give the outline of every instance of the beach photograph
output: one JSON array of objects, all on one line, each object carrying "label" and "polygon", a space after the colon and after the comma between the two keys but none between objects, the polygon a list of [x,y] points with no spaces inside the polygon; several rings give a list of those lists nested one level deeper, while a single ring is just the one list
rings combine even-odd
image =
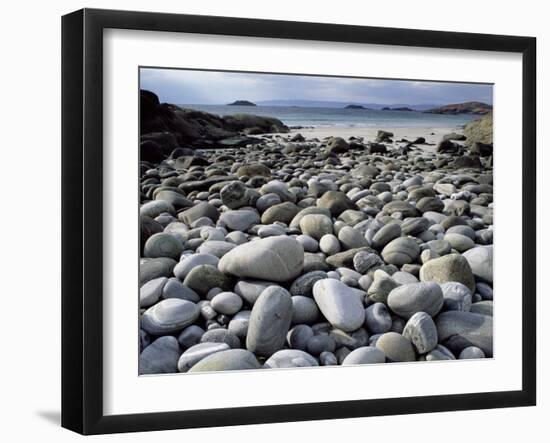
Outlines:
[{"label": "beach photograph", "polygon": [[265,73],[143,67],[139,69],[139,249],[139,291],[136,311],[139,318],[139,375],[403,363],[427,365],[438,360],[457,365],[462,360],[493,358],[493,84],[407,79],[360,78],[303,74]]}]

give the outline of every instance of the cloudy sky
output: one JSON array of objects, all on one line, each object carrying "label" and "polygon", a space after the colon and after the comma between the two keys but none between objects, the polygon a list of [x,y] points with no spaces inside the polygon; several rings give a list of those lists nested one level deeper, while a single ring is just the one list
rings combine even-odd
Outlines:
[{"label": "cloudy sky", "polygon": [[206,71],[142,68],[141,73],[141,88],[150,90],[156,93],[162,102],[181,104],[223,104],[242,99],[254,102],[265,100],[301,100],[332,101],[356,103],[403,104],[445,104],[469,101],[480,101],[492,104],[492,86],[484,84],[471,84],[392,80],[323,77]]}]

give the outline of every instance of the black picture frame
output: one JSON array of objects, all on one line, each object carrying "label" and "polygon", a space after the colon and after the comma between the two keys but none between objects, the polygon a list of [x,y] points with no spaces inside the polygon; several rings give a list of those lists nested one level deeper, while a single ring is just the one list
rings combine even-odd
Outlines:
[{"label": "black picture frame", "polygon": [[[402,29],[205,16],[84,9],[63,16],[62,24],[62,426],[82,434],[93,434],[296,421],[524,406],[536,405],[536,81],[536,38],[526,37]],[[102,263],[102,162],[102,121],[103,31],[108,28],[292,39],[508,52],[521,54],[523,67],[522,174],[523,178],[522,239],[523,243],[522,284],[522,389],[514,391],[282,405],[106,416],[103,412]]]}]

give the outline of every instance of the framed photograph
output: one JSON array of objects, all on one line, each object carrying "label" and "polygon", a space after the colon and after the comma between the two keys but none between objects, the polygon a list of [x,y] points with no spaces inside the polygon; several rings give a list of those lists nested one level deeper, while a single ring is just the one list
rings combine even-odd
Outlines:
[{"label": "framed photograph", "polygon": [[83,434],[92,434],[522,406],[536,404],[536,315],[535,38],[233,18],[84,9],[62,17],[63,189],[62,426]]}]

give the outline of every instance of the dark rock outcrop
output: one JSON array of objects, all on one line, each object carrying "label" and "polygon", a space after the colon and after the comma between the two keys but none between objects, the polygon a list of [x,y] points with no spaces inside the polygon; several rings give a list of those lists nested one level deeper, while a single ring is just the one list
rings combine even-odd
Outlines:
[{"label": "dark rock outcrop", "polygon": [[484,115],[492,112],[492,106],[482,102],[470,101],[472,102],[467,102],[455,104],[451,104],[439,107],[433,108],[423,112],[429,113],[438,114],[469,114]]}]

